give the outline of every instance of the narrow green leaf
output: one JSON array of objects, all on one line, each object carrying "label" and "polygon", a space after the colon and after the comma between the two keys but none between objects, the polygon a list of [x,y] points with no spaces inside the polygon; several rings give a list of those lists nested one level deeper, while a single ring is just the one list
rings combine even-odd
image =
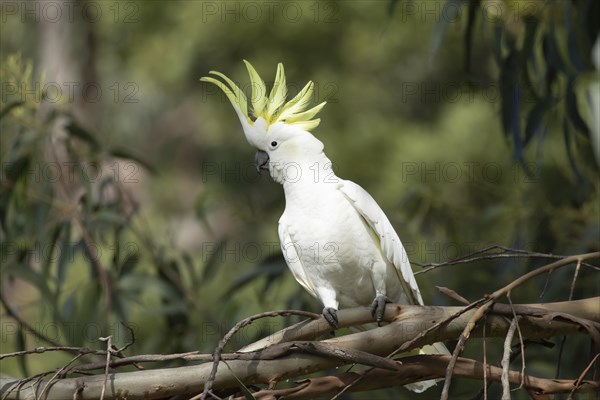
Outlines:
[{"label": "narrow green leaf", "polygon": [[11,201],[11,199],[15,189],[15,185],[24,175],[28,169],[30,164],[30,159],[28,155],[23,155],[14,162],[9,162],[2,165],[2,171],[7,184],[3,185],[0,191],[0,223],[5,232],[8,232],[11,226],[8,226],[6,220]]},{"label": "narrow green leaf", "polygon": [[25,154],[17,159],[15,162],[9,162],[2,166],[7,180],[11,185],[9,186],[13,187],[28,169],[30,162],[30,158],[28,154]]},{"label": "narrow green leaf", "polygon": [[[584,36],[581,31],[582,26],[576,25],[574,26],[571,19],[575,12],[571,5],[571,2],[565,1],[563,4],[563,24],[566,31],[567,60],[569,61],[571,67],[578,73],[593,69],[593,65],[591,63],[588,55],[592,48],[582,46],[579,39],[580,37]],[[584,48],[587,54],[581,54]]]},{"label": "narrow green leaf", "polygon": [[568,118],[565,116],[563,119],[563,125],[562,123],[563,131],[563,136],[565,144],[567,154],[570,166],[572,171],[576,177],[579,182],[583,182],[583,178],[577,166],[573,152],[571,142]]},{"label": "narrow green leaf", "polygon": [[124,276],[132,272],[139,261],[139,253],[138,255],[136,251],[131,253],[127,254],[125,258],[119,267],[119,276]]},{"label": "narrow green leaf", "polygon": [[442,9],[442,16],[437,23],[430,47],[430,57],[429,62],[433,63],[435,60],[439,51],[448,27],[451,21],[457,21],[462,5],[468,0],[446,0]]},{"label": "narrow green leaf", "polygon": [[230,371],[232,375],[236,380],[238,383],[240,388],[246,399],[247,400],[255,400],[255,398],[250,391],[238,377],[233,372],[227,363],[225,363],[226,366]]},{"label": "narrow green leaf", "polygon": [[493,46],[493,50],[494,58],[498,66],[501,66],[503,58],[502,55],[502,44],[503,40],[504,30],[502,24],[496,23],[493,28],[494,39]]},{"label": "narrow green leaf", "polygon": [[551,18],[548,25],[548,31],[544,38],[544,47],[546,56],[546,60],[550,69],[563,72],[565,75],[569,75],[570,72],[562,56],[557,42],[559,38],[560,33],[557,33],[556,27],[554,22]]},{"label": "narrow green leaf", "polygon": [[95,224],[118,225],[119,226],[126,224],[126,219],[117,211],[112,209],[106,208],[102,208],[99,212],[95,213],[91,219],[91,223]]},{"label": "narrow green leaf", "polygon": [[566,111],[570,121],[576,129],[586,137],[590,138],[590,133],[589,128],[579,112],[577,96],[575,91],[576,79],[573,77],[568,80],[566,91],[565,104]]},{"label": "narrow green leaf", "polygon": [[49,280],[50,270],[52,263],[59,254],[55,251],[57,247],[57,243],[64,226],[63,224],[59,224],[54,226],[50,237],[49,246],[44,246],[42,247],[48,249],[43,252],[43,256],[47,259],[42,260],[42,270],[44,277],[44,279]]},{"label": "narrow green leaf", "polygon": [[[25,332],[21,324],[19,324],[16,337],[16,347],[15,345],[17,351],[23,351],[27,350],[26,345],[26,341]],[[18,363],[24,377],[30,376],[30,374],[27,365],[27,357],[18,357]]]},{"label": "narrow green leaf", "polygon": [[183,252],[182,255],[183,264],[186,268],[190,278],[191,282],[190,282],[192,287],[199,287],[200,283],[196,271],[194,260],[192,256],[187,252]]},{"label": "narrow green leaf", "polygon": [[514,159],[523,162],[523,144],[521,136],[520,108],[521,104],[521,90],[519,84],[518,74],[519,56],[518,51],[514,46],[504,61],[500,77],[501,110],[504,133],[513,140],[514,152]]},{"label": "narrow green leaf", "polygon": [[81,204],[84,208],[84,215],[88,216],[92,214],[93,210],[93,196],[92,183],[87,174],[85,168],[81,165],[77,165],[75,169],[79,177],[79,181],[84,189],[84,193],[79,199]]},{"label": "narrow green leaf", "polygon": [[544,132],[545,128],[544,123],[544,118],[547,113],[554,105],[554,101],[550,98],[545,98],[539,102],[532,108],[528,114],[526,123],[524,144],[525,146],[536,136]]},{"label": "narrow green leaf", "polygon": [[156,168],[148,161],[146,160],[140,155],[132,153],[130,150],[121,148],[113,148],[109,150],[109,154],[115,157],[126,159],[134,161],[144,167],[148,171],[152,174],[156,174],[157,172]]},{"label": "narrow green leaf", "polygon": [[70,121],[65,128],[70,135],[82,140],[89,144],[96,150],[100,148],[100,144],[96,138],[89,132],[74,121]]},{"label": "narrow green leaf", "polygon": [[[224,239],[219,242],[215,244],[215,247],[210,249],[210,253],[206,259],[206,263],[204,265],[202,277],[202,283],[205,283],[211,280],[215,275],[217,269],[222,263],[222,252],[227,243],[227,239]],[[210,246],[205,246],[203,247],[207,248]]]},{"label": "narrow green leaf", "polygon": [[468,17],[464,40],[465,52],[464,68],[467,73],[471,72],[471,60],[472,48],[473,30],[478,14],[477,10],[479,7],[479,2],[475,1],[470,1],[468,4]]},{"label": "narrow green leaf", "polygon": [[61,293],[61,290],[66,278],[67,274],[68,267],[73,260],[76,248],[71,241],[71,225],[69,222],[65,222],[65,229],[60,249],[60,253],[58,257],[57,266],[57,293]]},{"label": "narrow green leaf", "polygon": [[0,119],[1,119],[7,115],[14,109],[21,106],[22,105],[26,103],[23,101],[16,101],[11,103],[10,103],[0,111]]},{"label": "narrow green leaf", "polygon": [[240,275],[234,279],[230,287],[223,296],[223,298],[229,297],[247,285],[258,279],[266,277],[268,280],[270,275],[275,277],[275,278],[283,276],[287,268],[282,256],[280,253],[269,257],[255,268],[247,272]]},{"label": "narrow green leaf", "polygon": [[68,319],[72,316],[75,306],[75,296],[76,292],[72,292],[67,298],[63,304],[62,309],[62,315],[66,318],[64,319]]}]

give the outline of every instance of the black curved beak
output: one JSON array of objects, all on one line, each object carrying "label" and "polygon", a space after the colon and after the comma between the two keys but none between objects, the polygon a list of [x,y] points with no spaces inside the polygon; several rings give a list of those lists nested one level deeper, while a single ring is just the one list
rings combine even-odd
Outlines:
[{"label": "black curved beak", "polygon": [[268,170],[269,168],[269,155],[265,152],[261,150],[257,150],[255,154],[254,163],[258,173],[262,170]]}]

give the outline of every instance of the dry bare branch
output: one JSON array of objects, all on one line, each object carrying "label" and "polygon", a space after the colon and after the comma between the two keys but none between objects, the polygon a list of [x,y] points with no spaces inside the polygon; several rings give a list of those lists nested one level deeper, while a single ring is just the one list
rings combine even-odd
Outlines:
[{"label": "dry bare branch", "polygon": [[600,258],[600,252],[589,253],[567,257],[555,262],[536,269],[516,279],[509,284],[481,300],[485,300],[475,312],[465,327],[459,338],[458,344],[454,350],[452,359],[448,365],[448,369],[446,375],[441,397],[442,400],[447,400],[454,366],[454,362],[464,349],[464,345],[473,330],[477,324],[499,298],[508,294],[514,289],[533,278],[537,276],[574,263],[579,264],[586,260]]},{"label": "dry bare branch", "polygon": [[100,337],[99,340],[107,343],[107,347],[105,364],[104,375],[104,381],[102,387],[100,398],[100,400],[104,400],[105,391],[107,382],[108,380],[109,366],[111,358],[112,338],[112,336],[108,336],[106,337]]},{"label": "dry bare branch", "polygon": [[462,296],[460,295],[455,291],[451,289],[444,287],[439,286],[435,286],[438,291],[443,294],[455,300],[460,303],[467,305],[468,305],[472,302],[470,302]]},{"label": "dry bare branch", "polygon": [[[404,357],[402,366],[395,371],[375,369],[350,390],[355,392],[393,387],[413,382],[416,377],[431,379],[443,377],[451,356],[431,355]],[[366,372],[349,372],[336,375],[313,378],[298,381],[296,386],[292,388],[275,390],[264,390],[253,393],[254,399],[261,400],[274,399],[283,397],[287,400],[302,400],[320,397],[330,397],[344,388],[351,382],[355,381]],[[525,389],[539,396],[557,393],[569,393],[573,387],[574,380],[563,380],[545,379],[527,375],[522,378],[520,372],[510,371],[508,375],[509,384],[518,385],[523,380]],[[490,381],[501,382],[502,369],[491,365],[484,366],[475,360],[459,357],[455,365],[455,376],[470,379],[483,379],[484,371]],[[600,383],[593,381],[585,381],[585,385],[580,387],[579,391],[595,391],[600,390]],[[244,398],[237,398],[234,400],[241,400]]]},{"label": "dry bare branch", "polygon": [[[516,314],[513,303],[509,292],[507,296],[513,317],[513,320],[517,320],[516,328],[518,333],[519,339],[520,350],[521,362],[521,375],[524,376],[525,374],[525,348],[524,341],[520,327],[518,323],[519,318]],[[523,384],[522,381],[519,388],[522,388]]]},{"label": "dry bare branch", "polygon": [[298,315],[315,319],[322,317],[318,314],[302,311],[284,310],[280,311],[266,312],[246,318],[238,322],[219,342],[213,353],[213,366],[207,382],[204,387],[201,399],[204,400],[211,389],[217,372],[219,363],[221,359],[221,354],[225,346],[233,336],[236,333],[244,327],[259,319],[271,317],[277,317],[294,315]]},{"label": "dry bare branch", "polygon": [[[220,369],[215,377],[213,391],[239,386],[234,375],[246,385],[267,384],[346,364],[349,362],[294,350],[294,343],[284,342],[253,352],[223,355],[231,369]],[[465,307],[440,307],[387,305],[386,318],[396,321],[376,329],[326,340],[320,342],[341,348],[361,351],[380,356],[386,356],[408,341],[418,336],[424,327],[431,326]],[[201,392],[210,375],[212,363],[183,367],[108,374],[110,382],[104,400],[114,399],[127,391],[129,399],[147,398],[154,399],[181,394],[189,395]],[[600,298],[593,298],[538,306],[530,305],[515,305],[515,311],[536,309],[536,316],[522,315],[520,325],[525,338],[537,339],[570,334],[586,334],[587,331],[574,322],[566,320],[546,320],[541,315],[550,312],[566,312],[581,318],[600,321],[600,313],[596,307]],[[105,374],[56,380],[47,391],[47,400],[70,398],[76,390],[83,398],[99,398]],[[414,342],[412,349],[424,344],[457,338],[476,310],[471,310],[458,317],[452,322]],[[504,316],[489,313],[486,322],[486,337],[504,337],[509,327],[509,323]],[[370,322],[372,318],[369,308],[339,310],[338,317],[341,324]],[[36,391],[40,391],[47,381],[43,380],[26,390],[14,391],[7,395],[6,399],[34,399]],[[0,389],[4,394],[19,385],[19,380],[0,378]],[[303,327],[319,327],[320,323],[328,324],[320,319],[307,323]],[[472,332],[472,337],[482,337],[482,327],[477,327]],[[315,333],[312,329],[305,333],[309,336]],[[110,360],[112,364],[122,360]]]},{"label": "dry bare branch", "polygon": [[502,400],[511,400],[510,392],[509,371],[510,363],[511,345],[514,334],[518,325],[518,317],[513,319],[508,330],[505,340],[504,345],[504,350],[502,359],[501,363],[502,369],[501,378],[502,388],[503,386]]},{"label": "dry bare branch", "polygon": [[[551,260],[561,260],[571,256],[558,255],[546,253],[536,252],[520,249],[511,248],[499,245],[491,245],[466,255],[450,260],[439,263],[426,263],[412,262],[410,263],[416,265],[424,269],[415,272],[415,275],[426,273],[437,268],[461,264],[465,264],[480,261],[496,259],[517,258],[535,258]],[[591,264],[583,262],[582,265],[599,272],[600,268]]]},{"label": "dry bare branch", "polygon": [[574,393],[581,385],[585,376],[592,367],[596,361],[600,358],[600,353],[597,353],[580,375],[573,385],[573,388],[569,394],[568,399],[568,400],[572,400],[572,397]]}]

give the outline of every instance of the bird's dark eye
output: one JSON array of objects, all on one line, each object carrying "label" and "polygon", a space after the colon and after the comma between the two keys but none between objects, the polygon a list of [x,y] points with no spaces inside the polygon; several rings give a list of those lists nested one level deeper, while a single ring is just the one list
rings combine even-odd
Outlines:
[{"label": "bird's dark eye", "polygon": [[278,143],[277,141],[273,141],[270,143],[271,147],[275,147],[279,144]]}]

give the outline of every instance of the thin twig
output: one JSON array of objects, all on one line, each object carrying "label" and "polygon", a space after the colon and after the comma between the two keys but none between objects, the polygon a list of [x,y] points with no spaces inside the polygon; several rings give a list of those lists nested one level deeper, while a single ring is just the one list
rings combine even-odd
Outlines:
[{"label": "thin twig", "polygon": [[518,321],[516,313],[509,291],[507,294],[507,298],[513,315],[513,320],[517,320],[517,330],[519,338],[520,349],[521,357],[521,375],[522,379],[518,389],[521,389],[524,384],[523,378],[525,374],[525,349],[523,337]]},{"label": "thin twig", "polygon": [[284,316],[297,315],[314,319],[321,317],[321,315],[309,312],[289,310],[284,310],[282,311],[265,312],[247,318],[238,322],[219,342],[213,353],[213,367],[204,388],[201,399],[205,400],[213,385],[221,358],[221,354],[224,348],[224,347],[234,334],[244,327],[259,319],[271,317],[279,317]]},{"label": "thin twig", "polygon": [[571,301],[573,298],[575,286],[580,269],[581,265],[581,261],[580,259],[577,263],[573,278],[571,283],[568,301]]},{"label": "thin twig", "polygon": [[567,400],[572,400],[572,397],[575,391],[579,388],[583,381],[583,379],[587,373],[592,367],[593,365],[600,356],[600,353],[597,353],[595,356],[587,366],[582,372],[578,378],[574,383],[573,388],[570,393]]},{"label": "thin twig", "polygon": [[111,353],[112,345],[112,335],[110,335],[106,337],[100,337],[99,340],[102,341],[106,342],[107,349],[106,356],[104,375],[104,382],[101,391],[100,400],[104,400],[105,391],[108,378],[109,369]]},{"label": "thin twig", "polygon": [[40,398],[44,398],[44,394],[54,380],[60,375],[74,362],[83,356],[85,354],[78,354],[56,372],[45,385],[39,396]]},{"label": "thin twig", "polygon": [[[561,370],[562,358],[564,348],[567,338],[566,336],[563,336],[560,343],[559,348],[558,358],[555,375],[555,379],[559,378]],[[576,267],[572,281],[570,287],[568,301],[571,301],[573,297],[576,282],[579,272],[581,266],[581,262],[578,262]]]},{"label": "thin twig", "polygon": [[439,286],[435,286],[438,291],[443,294],[465,305],[469,305],[471,302],[453,290],[448,288]]},{"label": "thin twig", "polygon": [[[42,378],[46,376],[54,373],[54,371],[47,371],[32,376],[21,379],[16,381],[14,385],[10,387],[7,391],[3,393],[2,400],[7,399],[10,394],[14,391],[20,392],[20,391],[37,385]],[[25,387],[25,385],[35,379],[37,383],[33,383],[29,386]]]},{"label": "thin twig", "polygon": [[571,264],[574,262],[578,262],[590,259],[595,259],[600,257],[600,252],[595,252],[580,255],[570,256],[538,268],[514,280],[509,284],[475,303],[481,304],[483,299],[481,307],[473,314],[459,338],[458,343],[452,355],[452,359],[449,363],[441,396],[441,400],[447,400],[449,395],[449,390],[451,382],[452,372],[457,359],[464,347],[466,341],[479,320],[488,312],[498,298],[505,295],[517,287],[537,276]]},{"label": "thin twig", "polygon": [[[491,245],[484,248],[464,256],[458,257],[451,260],[439,263],[428,263],[410,262],[424,269],[413,273],[416,275],[428,272],[437,268],[459,264],[465,264],[485,260],[508,258],[538,258],[560,260],[571,256],[556,255],[545,253],[535,252],[519,249],[515,249],[498,245]],[[600,271],[600,268],[588,263],[581,263],[585,266]],[[485,254],[486,253],[493,250],[499,250],[497,253]]]},{"label": "thin twig", "polygon": [[41,354],[47,352],[51,352],[60,351],[72,353],[82,355],[106,355],[106,350],[96,350],[87,348],[79,347],[68,346],[46,347],[41,346],[34,349],[28,350],[19,351],[10,353],[0,354],[0,360],[7,358],[14,357],[18,357],[26,355]]},{"label": "thin twig", "polygon": [[486,338],[486,327],[487,317],[488,316],[484,317],[483,334],[482,341],[483,339],[483,390],[484,400],[487,400],[487,359]]},{"label": "thin twig", "polygon": [[507,333],[504,344],[504,351],[501,363],[502,369],[501,381],[503,389],[502,400],[510,400],[510,385],[508,376],[510,364],[511,345],[512,341],[516,328],[518,324],[518,318],[511,319],[512,320]]},{"label": "thin twig", "polygon": [[550,280],[553,271],[549,271],[546,277],[546,279],[542,291],[540,294],[539,298],[542,299],[544,296],[549,285]]}]

